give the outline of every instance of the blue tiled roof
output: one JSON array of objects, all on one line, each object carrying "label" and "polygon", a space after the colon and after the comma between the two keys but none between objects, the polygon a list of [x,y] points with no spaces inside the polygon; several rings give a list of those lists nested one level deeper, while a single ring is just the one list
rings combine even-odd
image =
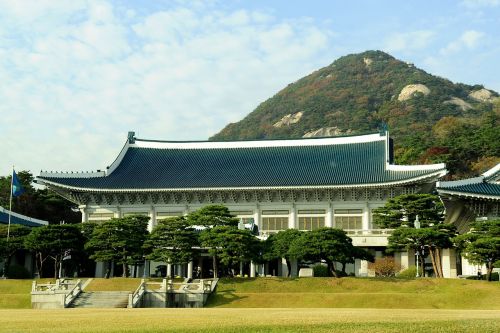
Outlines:
[{"label": "blue tiled roof", "polygon": [[190,189],[272,187],[316,186],[354,185],[375,184],[403,181],[443,171],[445,167],[426,169],[387,170],[386,165],[386,140],[356,143],[321,145],[309,144],[304,139],[304,145],[296,146],[280,146],[272,145],[255,147],[211,148],[198,149],[195,142],[191,148],[155,148],[139,147],[133,143],[128,147],[117,167],[108,175],[99,177],[87,178],[75,175],[70,177],[40,176],[36,178],[43,183],[48,181],[56,185],[85,189],[135,190],[140,189]]},{"label": "blue tiled roof", "polygon": [[[12,214],[11,215],[11,224],[15,224],[22,225],[30,227],[38,227],[48,223],[49,222],[39,220],[15,213],[14,213]],[[0,206],[0,223],[4,224],[8,224],[9,218],[9,211],[4,209]]]},{"label": "blue tiled roof", "polygon": [[468,193],[482,195],[494,196],[498,196],[500,201],[500,185],[494,183],[480,182],[482,183],[477,183],[462,185],[439,188],[448,192],[455,192]]}]

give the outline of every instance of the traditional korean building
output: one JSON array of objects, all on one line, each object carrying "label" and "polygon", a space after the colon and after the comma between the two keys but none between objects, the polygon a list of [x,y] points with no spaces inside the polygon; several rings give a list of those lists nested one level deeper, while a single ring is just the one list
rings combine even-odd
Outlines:
[{"label": "traditional korean building", "polygon": [[[131,214],[144,214],[150,217],[150,230],[154,227],[157,220],[186,214],[209,204],[222,204],[245,222],[254,221],[262,237],[289,228],[311,230],[322,227],[334,227],[344,229],[353,240],[354,245],[370,249],[379,257],[387,245],[389,230],[381,229],[373,223],[372,210],[385,204],[388,199],[401,194],[430,192],[437,180],[447,173],[444,164],[406,166],[393,164],[393,154],[388,132],[358,136],[304,139],[220,142],[177,142],[139,139],[130,131],[127,141],[117,158],[106,170],[89,173],[56,173],[42,172],[36,181],[80,206],[82,222],[106,220]],[[248,273],[286,275],[286,264],[279,262],[260,267],[251,266]],[[366,276],[368,272],[367,262],[358,260],[349,270],[359,276]],[[413,256],[403,253],[397,257],[405,267],[415,262]],[[193,265],[188,268],[189,276]]]},{"label": "traditional korean building", "polygon": [[[446,222],[454,224],[460,233],[469,232],[472,222],[500,218],[500,163],[478,177],[454,181],[441,181],[436,183],[436,188],[446,208]],[[459,273],[465,275],[476,275],[481,268],[476,265],[469,264],[466,259],[462,259],[459,268]],[[481,271],[486,272],[485,267]]]}]

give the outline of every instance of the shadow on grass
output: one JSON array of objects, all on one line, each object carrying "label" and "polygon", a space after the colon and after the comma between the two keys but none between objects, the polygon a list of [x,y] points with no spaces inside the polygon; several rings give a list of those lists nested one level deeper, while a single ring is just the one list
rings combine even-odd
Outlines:
[{"label": "shadow on grass", "polygon": [[214,307],[226,305],[247,298],[247,296],[239,296],[234,293],[234,289],[230,290],[225,290],[221,292],[219,292],[215,291],[215,292],[211,294],[205,306],[206,307]]}]

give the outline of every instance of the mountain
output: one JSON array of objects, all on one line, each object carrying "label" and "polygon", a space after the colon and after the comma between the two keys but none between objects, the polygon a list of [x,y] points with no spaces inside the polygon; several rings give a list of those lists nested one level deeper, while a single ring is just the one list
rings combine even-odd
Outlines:
[{"label": "mountain", "polygon": [[500,161],[500,101],[499,94],[480,85],[466,85],[429,74],[409,63],[398,60],[386,53],[379,51],[367,51],[362,53],[347,55],[291,84],[263,103],[239,122],[229,124],[210,139],[215,141],[348,135],[371,133],[378,130],[383,123],[387,124],[395,143],[395,158],[397,163],[404,164],[431,163],[446,162],[453,178],[470,176],[481,172]]}]

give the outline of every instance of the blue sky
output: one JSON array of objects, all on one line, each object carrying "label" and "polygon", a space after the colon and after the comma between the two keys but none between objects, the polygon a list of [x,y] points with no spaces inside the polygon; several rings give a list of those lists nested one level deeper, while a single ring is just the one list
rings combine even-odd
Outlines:
[{"label": "blue sky", "polygon": [[262,102],[290,83],[344,55],[372,49],[383,50],[402,60],[411,62],[430,73],[468,84],[482,84],[487,88],[500,91],[500,0],[424,1],[114,1],[0,0],[0,130],[3,135],[0,164],[0,175],[9,174],[11,166],[38,174],[39,170],[89,170],[102,169],[114,160],[126,139],[127,131],[134,130],[140,138],[172,140],[203,140],[216,133],[228,123],[238,121]]}]

